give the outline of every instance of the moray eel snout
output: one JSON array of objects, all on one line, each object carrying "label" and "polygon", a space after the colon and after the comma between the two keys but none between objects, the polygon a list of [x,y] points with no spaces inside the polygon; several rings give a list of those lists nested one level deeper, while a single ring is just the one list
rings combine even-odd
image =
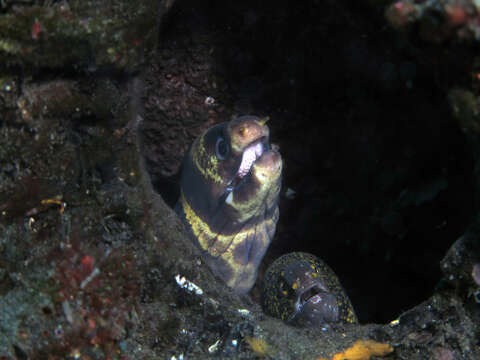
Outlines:
[{"label": "moray eel snout", "polygon": [[323,327],[330,323],[356,323],[357,319],[350,301],[333,271],[323,261],[311,254],[297,252],[284,255],[272,263],[265,274],[262,289],[262,300],[264,311],[268,314],[281,319],[290,324],[300,326]]},{"label": "moray eel snout", "polygon": [[294,291],[294,305],[295,310],[288,322],[301,324],[307,326],[314,326],[318,324],[337,322],[339,319],[339,311],[336,297],[325,287],[307,261],[291,264],[284,272],[284,278],[286,282]]},{"label": "moray eel snout", "polygon": [[255,282],[258,267],[274,235],[279,213],[277,203],[281,185],[282,161],[280,154],[269,145],[269,129],[265,124],[266,120],[253,116],[243,116],[226,123],[215,125],[195,140],[184,161],[181,184],[181,195],[175,209],[191,234],[194,241],[201,250],[204,259],[214,273],[223,280],[238,293],[247,293]]}]

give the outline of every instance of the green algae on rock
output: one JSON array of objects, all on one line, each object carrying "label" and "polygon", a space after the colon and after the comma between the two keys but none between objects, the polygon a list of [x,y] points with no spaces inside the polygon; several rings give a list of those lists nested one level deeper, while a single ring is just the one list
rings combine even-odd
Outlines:
[{"label": "green algae on rock", "polygon": [[0,63],[9,66],[21,66],[25,68],[55,68],[70,66],[92,69],[108,67],[119,70],[134,71],[145,61],[145,57],[154,52],[157,40],[158,2],[149,0],[137,2],[107,0],[107,1],[57,2],[49,6],[31,6],[13,7],[4,14],[0,14]]}]

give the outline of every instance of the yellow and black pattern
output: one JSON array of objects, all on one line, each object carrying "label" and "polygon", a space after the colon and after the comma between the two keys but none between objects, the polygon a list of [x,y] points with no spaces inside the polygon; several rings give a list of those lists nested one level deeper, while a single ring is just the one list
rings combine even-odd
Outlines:
[{"label": "yellow and black pattern", "polygon": [[281,319],[288,323],[300,326],[325,326],[330,323],[357,323],[358,321],[352,305],[337,277],[330,267],[317,257],[308,253],[294,252],[282,256],[272,263],[265,274],[262,287],[262,303],[264,311],[268,314]]},{"label": "yellow and black pattern", "polygon": [[203,251],[204,259],[213,272],[239,293],[245,293],[250,290],[256,279],[258,267],[274,235],[279,212],[277,203],[281,185],[282,160],[278,152],[269,147],[269,130],[264,120],[254,116],[243,116],[226,123],[219,124],[209,129],[195,141],[184,162],[181,183],[181,195],[176,207],[176,211],[190,231],[196,243]]}]

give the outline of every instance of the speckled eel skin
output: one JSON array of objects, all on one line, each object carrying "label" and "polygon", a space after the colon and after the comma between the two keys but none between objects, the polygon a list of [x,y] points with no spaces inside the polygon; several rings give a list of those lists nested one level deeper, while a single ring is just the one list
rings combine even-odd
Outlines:
[{"label": "speckled eel skin", "polygon": [[213,126],[195,140],[184,161],[181,182],[181,194],[175,209],[189,231],[195,243],[202,250],[203,258],[215,275],[240,294],[247,293],[255,283],[258,267],[274,235],[279,215],[278,199],[281,186],[282,160],[280,154],[269,146],[269,129],[265,124],[267,120],[254,116],[242,116],[230,121]]},{"label": "speckled eel skin", "polygon": [[315,327],[325,327],[332,323],[357,323],[358,321],[352,305],[350,301],[333,270],[319,258],[311,254],[300,252],[293,252],[282,256],[273,262],[267,270],[263,279],[262,294],[262,303],[264,311],[269,315],[279,318],[288,323],[293,325]]}]

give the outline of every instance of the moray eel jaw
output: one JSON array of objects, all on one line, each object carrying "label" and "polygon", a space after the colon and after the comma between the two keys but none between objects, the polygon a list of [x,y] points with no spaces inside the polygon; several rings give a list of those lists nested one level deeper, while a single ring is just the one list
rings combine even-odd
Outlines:
[{"label": "moray eel jaw", "polygon": [[253,165],[253,171],[258,180],[263,183],[269,183],[273,182],[278,181],[281,175],[282,167],[282,163],[280,155],[276,150],[270,150],[264,153]]},{"label": "moray eel jaw", "polygon": [[[265,120],[259,119],[255,117],[240,117],[230,122],[227,127],[227,133],[230,140],[232,152],[237,159],[238,165],[237,171],[235,173],[232,180],[228,184],[225,191],[233,191],[236,187],[241,186],[244,181],[251,172],[253,165],[265,154],[271,152],[269,141],[269,129],[265,124]],[[261,181],[271,182],[276,180],[263,178]],[[276,160],[281,164],[281,158]]]},{"label": "moray eel jaw", "polygon": [[256,198],[264,200],[262,205],[267,209],[276,208],[280,188],[279,184],[281,180],[282,164],[280,154],[274,150],[269,150],[261,155],[251,166],[248,173],[238,182],[232,188],[227,190],[228,195],[226,196],[225,203],[229,205],[236,211],[235,220],[236,224],[242,224],[256,216],[259,210],[259,203],[253,200]]},{"label": "moray eel jaw", "polygon": [[261,137],[245,147],[241,153],[241,161],[233,179],[229,183],[226,188],[226,191],[233,191],[235,187],[241,185],[243,181],[246,177],[251,171],[254,164],[264,153],[269,151],[270,147],[268,141],[268,137]]},{"label": "moray eel jaw", "polygon": [[339,319],[339,311],[336,297],[326,287],[320,280],[308,262],[299,262],[288,266],[284,273],[284,279],[293,291],[292,298],[293,311],[292,316],[286,321],[293,324],[301,324],[304,326],[322,326],[327,323],[337,322]]},{"label": "moray eel jaw", "polygon": [[335,323],[339,321],[339,310],[337,301],[334,295],[324,292],[318,294],[303,305],[301,309],[298,310],[289,322],[290,323],[302,326],[315,327],[325,327],[330,323]]},{"label": "moray eel jaw", "polygon": [[193,240],[202,251],[203,258],[212,271],[238,293],[247,293],[256,281],[257,269],[274,235],[279,213],[277,205],[281,184],[282,160],[280,154],[269,146],[269,130],[264,120],[254,116],[243,116],[226,123],[216,125],[196,139],[184,162],[181,184],[181,196],[176,206],[176,211],[190,232]]},{"label": "moray eel jaw", "polygon": [[299,252],[284,255],[272,263],[265,273],[262,286],[262,307],[267,314],[277,317],[290,324],[299,326],[326,327],[331,323],[356,323],[357,319],[352,305],[335,274],[323,261],[311,254]]},{"label": "moray eel jaw", "polygon": [[243,151],[241,163],[239,168],[237,172],[237,177],[242,178],[250,171],[251,167],[258,157],[259,158],[263,153],[264,147],[268,147],[268,142],[265,146],[260,139],[253,144],[249,146]]},{"label": "moray eel jaw", "polygon": [[296,289],[297,299],[295,303],[295,309],[293,315],[287,322],[304,326],[323,326],[328,323],[339,322],[339,311],[336,297],[325,289],[322,283],[317,281],[313,283],[309,288],[303,289]]}]

